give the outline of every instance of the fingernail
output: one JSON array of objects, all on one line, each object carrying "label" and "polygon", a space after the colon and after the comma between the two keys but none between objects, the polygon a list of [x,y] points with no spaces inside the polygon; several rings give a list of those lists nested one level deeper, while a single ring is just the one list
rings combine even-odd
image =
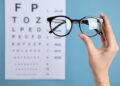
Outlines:
[{"label": "fingernail", "polygon": [[83,38],[83,34],[79,34],[79,36],[82,40]]}]

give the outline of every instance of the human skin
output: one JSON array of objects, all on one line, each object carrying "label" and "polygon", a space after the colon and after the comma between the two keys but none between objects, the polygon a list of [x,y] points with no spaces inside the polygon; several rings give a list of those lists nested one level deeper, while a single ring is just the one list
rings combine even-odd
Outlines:
[{"label": "human skin", "polygon": [[88,51],[88,55],[89,63],[91,69],[94,77],[95,86],[110,86],[109,80],[109,76],[108,73],[110,65],[117,52],[119,49],[117,42],[116,42],[114,34],[113,34],[111,26],[108,19],[107,18],[107,17],[102,14],[100,14],[100,18],[102,18],[104,22],[103,22],[101,30],[103,34],[99,37],[101,37],[102,45],[102,47],[100,48],[95,48],[95,47],[91,39],[87,36],[83,34],[79,34],[79,36],[83,41],[85,44]]}]

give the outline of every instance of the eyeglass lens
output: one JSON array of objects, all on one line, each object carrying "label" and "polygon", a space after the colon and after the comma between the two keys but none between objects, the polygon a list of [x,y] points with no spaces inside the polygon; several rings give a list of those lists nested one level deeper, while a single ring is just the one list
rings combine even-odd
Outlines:
[{"label": "eyeglass lens", "polygon": [[70,20],[64,17],[56,17],[58,18],[54,18],[51,22],[51,28],[55,34],[60,35],[65,35],[69,33],[71,28],[72,27],[71,22]]}]

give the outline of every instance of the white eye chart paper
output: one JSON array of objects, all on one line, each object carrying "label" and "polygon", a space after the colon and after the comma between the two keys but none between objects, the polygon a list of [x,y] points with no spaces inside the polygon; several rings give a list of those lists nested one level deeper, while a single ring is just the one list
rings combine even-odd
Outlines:
[{"label": "white eye chart paper", "polygon": [[50,27],[49,28],[49,24],[47,21],[47,17],[49,17],[59,15],[65,15],[66,9],[65,10],[66,6],[65,0],[5,0],[5,79],[53,79],[65,79],[65,37],[61,38],[49,33]]}]

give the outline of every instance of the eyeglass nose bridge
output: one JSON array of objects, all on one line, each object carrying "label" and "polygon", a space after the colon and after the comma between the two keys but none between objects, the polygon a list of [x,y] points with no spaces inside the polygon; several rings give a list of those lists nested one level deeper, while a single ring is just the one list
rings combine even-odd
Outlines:
[{"label": "eyeglass nose bridge", "polygon": [[80,20],[76,19],[72,20],[72,23],[76,23],[74,24],[80,23]]}]

